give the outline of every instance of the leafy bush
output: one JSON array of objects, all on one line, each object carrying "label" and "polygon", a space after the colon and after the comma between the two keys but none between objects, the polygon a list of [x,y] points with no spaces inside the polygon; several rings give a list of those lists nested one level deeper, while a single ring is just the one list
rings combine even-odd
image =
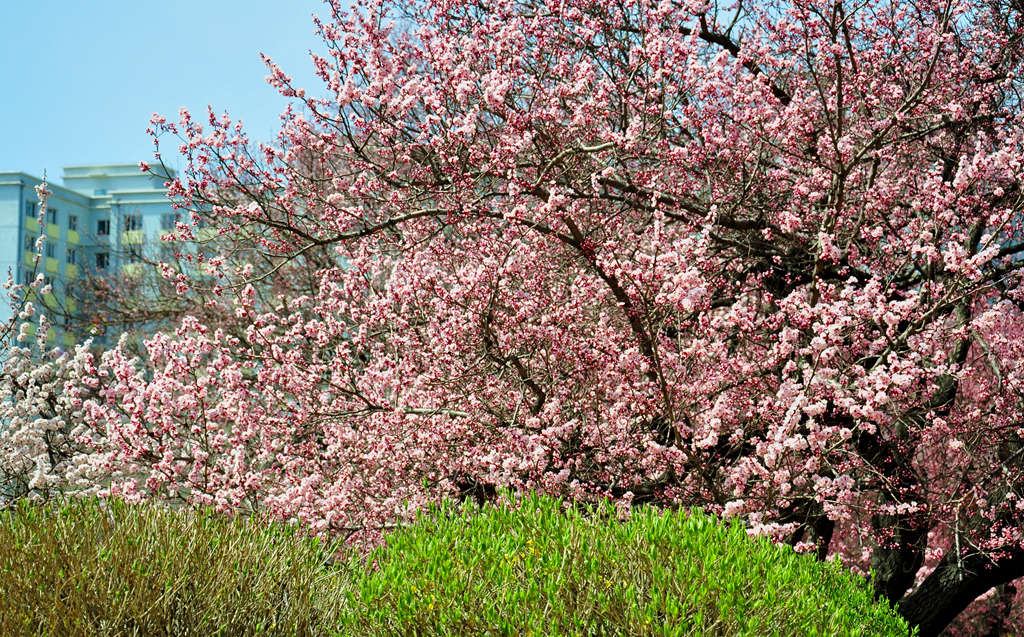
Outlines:
[{"label": "leafy bush", "polygon": [[727,526],[702,512],[657,512],[646,508],[636,510],[627,522],[616,521],[613,508],[603,507],[588,513],[564,508],[556,499],[529,497],[518,510],[506,505],[485,509],[443,507],[421,517],[413,526],[388,536],[386,546],[352,563],[351,607],[345,611],[340,635],[418,634],[659,635],[907,635],[908,627],[886,603],[874,603],[869,583],[847,573],[837,561],[822,563],[761,539],[752,541],[738,524]]},{"label": "leafy bush", "polygon": [[368,554],[337,560],[339,546],[317,541],[279,523],[225,517],[209,512],[189,513],[91,500],[58,502],[42,506],[22,503],[0,514],[0,635],[87,635],[583,635],[906,635],[907,627],[885,604],[874,604],[868,584],[848,574],[835,561],[824,564],[761,540],[750,540],[739,525],[726,526],[706,514],[637,509],[628,521],[618,522],[610,505],[590,510],[566,508],[556,499],[530,496],[514,506],[484,507],[445,505],[424,513],[413,525],[388,536],[386,545]]},{"label": "leafy bush", "polygon": [[130,506],[117,501],[78,500],[40,506],[23,502],[0,514],[0,635],[87,635],[323,635],[329,620],[335,619],[344,600],[340,571],[323,567],[336,549],[283,525],[221,516],[210,512],[178,513],[151,507]]}]

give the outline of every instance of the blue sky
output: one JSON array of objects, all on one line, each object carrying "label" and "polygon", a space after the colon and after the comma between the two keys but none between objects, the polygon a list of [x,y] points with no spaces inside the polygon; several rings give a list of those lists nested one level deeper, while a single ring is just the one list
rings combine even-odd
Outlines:
[{"label": "blue sky", "polygon": [[[159,112],[176,121],[179,107],[186,106],[197,116],[205,116],[207,104],[243,120],[252,139],[271,140],[286,101],[265,83],[266,70],[258,54],[264,52],[314,95],[319,92],[307,51],[323,49],[313,30],[312,13],[326,14],[326,8],[317,0],[168,0],[160,3],[119,0],[20,0],[1,3],[0,20],[4,25],[0,43],[0,170],[17,170],[41,176],[45,168],[52,180],[58,183],[61,165],[133,162],[152,156],[152,142],[145,132],[152,112]],[[176,169],[181,167],[175,153],[170,162]]]}]

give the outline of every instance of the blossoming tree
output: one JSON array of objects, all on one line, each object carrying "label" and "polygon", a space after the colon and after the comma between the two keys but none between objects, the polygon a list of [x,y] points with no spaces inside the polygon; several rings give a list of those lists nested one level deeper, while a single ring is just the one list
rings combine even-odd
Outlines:
[{"label": "blossoming tree", "polygon": [[[254,145],[228,117],[154,119],[155,136],[180,136],[189,167],[171,190],[227,236],[253,236],[261,260],[254,266],[210,258],[222,302],[234,308],[229,327],[186,318],[176,332],[149,339],[144,360],[118,349],[80,360],[81,379],[97,397],[81,399],[83,452],[67,462],[81,475],[104,474],[103,492],[240,509],[265,509],[320,530],[369,538],[445,493],[486,498],[496,486],[538,489],[580,499],[699,506],[744,519],[754,530],[875,574],[876,588],[927,636],[938,633],[979,596],[1024,576],[1022,229],[1024,6],[1000,0],[654,2],[590,0],[374,0],[329,4],[330,18],[315,22],[326,49],[312,57],[325,92],[309,95],[269,60],[270,82],[294,100],[275,145]],[[318,264],[309,285],[267,295],[266,285],[295,265]],[[186,292],[187,276],[167,271]]]}]

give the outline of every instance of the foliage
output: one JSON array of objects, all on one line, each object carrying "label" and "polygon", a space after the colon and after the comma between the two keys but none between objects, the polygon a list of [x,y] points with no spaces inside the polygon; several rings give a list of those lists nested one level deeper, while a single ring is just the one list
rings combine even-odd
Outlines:
[{"label": "foliage", "polygon": [[[84,422],[83,400],[95,397],[98,384],[89,381],[88,342],[73,352],[64,351],[48,342],[52,323],[44,300],[52,294],[52,288],[39,268],[47,235],[42,232],[34,243],[34,258],[25,264],[24,279],[17,281],[12,271],[5,286],[12,316],[8,322],[0,327],[0,450],[0,505],[27,496],[45,499],[69,489],[82,493],[99,488],[108,471],[90,469],[89,454],[94,448],[86,444],[90,437]],[[35,188],[40,203],[36,225],[45,227],[49,191],[45,183]]]},{"label": "foliage", "polygon": [[515,505],[457,507],[448,502],[420,516],[414,524],[390,534],[386,545],[367,555],[339,556],[337,545],[310,538],[295,527],[258,519],[231,518],[208,511],[185,512],[92,499],[54,500],[42,505],[22,501],[0,513],[0,629],[4,635],[191,635],[588,634],[658,635],[699,634],[906,635],[907,627],[884,601],[876,603],[867,582],[846,572],[835,560],[823,563],[760,539],[750,539],[739,523],[728,526],[698,511],[661,513],[647,507],[635,509],[627,521],[618,521],[615,507],[567,508],[554,498],[530,496]]},{"label": "foliage", "polygon": [[884,600],[876,603],[869,583],[848,573],[836,560],[823,563],[762,539],[752,540],[735,520],[728,526],[699,511],[659,512],[649,507],[635,508],[627,521],[617,521],[615,508],[607,504],[588,510],[567,508],[557,499],[529,496],[516,505],[436,507],[409,526],[388,536],[386,546],[355,562],[351,606],[346,610],[341,632],[346,635],[418,634],[643,635],[908,635],[908,628]]},{"label": "foliage", "polygon": [[56,500],[42,506],[24,501],[0,513],[0,633],[7,635],[264,635],[324,635],[345,601],[340,571],[325,567],[337,548],[307,536],[295,528],[254,519],[229,518],[206,511],[196,513],[174,512],[154,507],[129,506],[117,500]]}]

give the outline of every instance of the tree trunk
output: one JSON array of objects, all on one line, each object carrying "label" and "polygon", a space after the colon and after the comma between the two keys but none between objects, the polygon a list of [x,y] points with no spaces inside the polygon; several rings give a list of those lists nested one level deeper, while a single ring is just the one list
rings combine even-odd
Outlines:
[{"label": "tree trunk", "polygon": [[1024,550],[1015,549],[1011,554],[999,558],[977,553],[957,559],[956,553],[948,553],[930,575],[912,592],[899,602],[897,609],[911,626],[919,626],[919,637],[936,637],[960,613],[973,601],[993,587],[1010,582],[1024,575]]},{"label": "tree trunk", "polygon": [[[901,599],[913,585],[915,576],[923,563],[929,527],[926,511],[918,510],[905,513],[886,514],[878,513],[872,516],[871,524],[880,540],[871,557],[875,594],[894,603]],[[927,501],[921,492],[921,483],[913,467],[904,460],[913,454],[914,446],[910,441],[906,427],[901,425],[894,429],[892,439],[885,439],[878,435],[859,432],[856,449],[887,481],[878,493],[881,503],[896,505],[904,503]]]},{"label": "tree trunk", "polygon": [[988,615],[989,625],[986,633],[981,637],[1002,637],[1007,634],[1008,629],[1007,622],[1017,591],[1016,587],[1012,584],[1003,584],[996,587],[995,600]]}]

